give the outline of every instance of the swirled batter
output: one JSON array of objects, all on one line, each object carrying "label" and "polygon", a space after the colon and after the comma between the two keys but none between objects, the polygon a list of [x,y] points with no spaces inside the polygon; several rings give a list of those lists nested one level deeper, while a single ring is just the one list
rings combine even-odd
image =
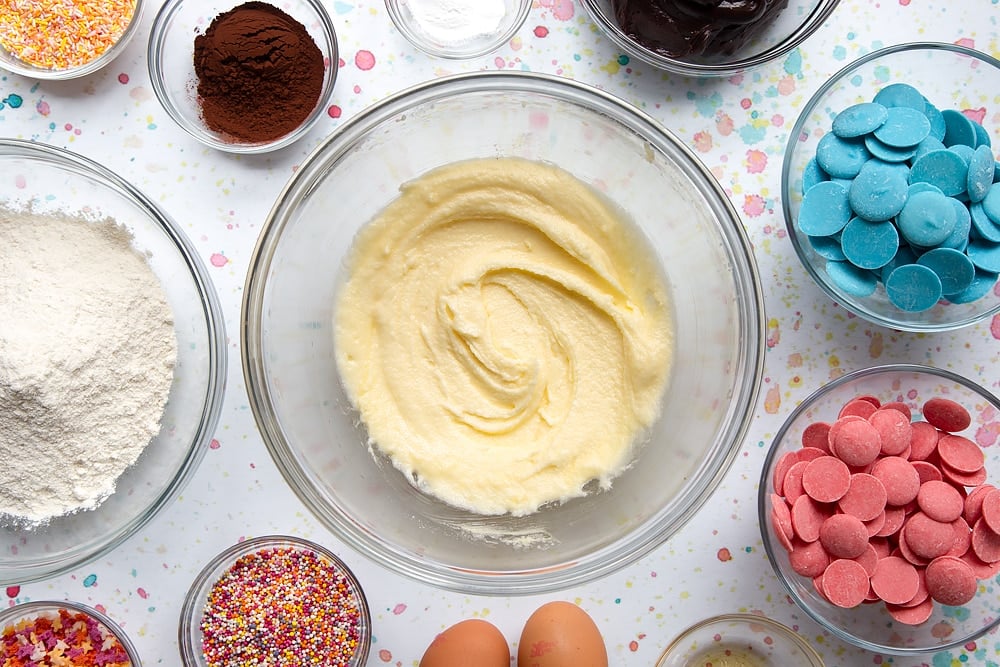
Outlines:
[{"label": "swirled batter", "polygon": [[591,188],[563,170],[538,162],[505,158],[460,162],[434,170],[403,186],[400,196],[359,232],[349,255],[346,281],[339,290],[334,325],[338,369],[348,395],[367,428],[371,442],[423,490],[455,506],[484,514],[529,514],[544,504],[581,495],[593,479],[605,488],[632,460],[634,447],[657,416],[671,361],[672,325],[666,287],[658,262],[636,229]]}]

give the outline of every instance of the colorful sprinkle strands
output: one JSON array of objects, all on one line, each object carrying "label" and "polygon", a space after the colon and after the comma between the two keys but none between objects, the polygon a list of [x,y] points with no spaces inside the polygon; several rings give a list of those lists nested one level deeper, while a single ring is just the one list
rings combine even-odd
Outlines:
[{"label": "colorful sprinkle strands", "polygon": [[288,547],[265,548],[242,556],[220,577],[209,592],[201,624],[203,653],[208,667],[245,667],[263,665],[290,667],[340,667],[348,665],[360,642],[362,617],[354,584],[336,564],[308,549]]},{"label": "colorful sprinkle strands", "polygon": [[125,649],[118,639],[102,622],[80,611],[61,609],[57,613],[44,612],[3,628],[0,658],[2,667],[98,667],[131,667],[131,662]]},{"label": "colorful sprinkle strands", "polygon": [[0,45],[17,58],[32,66],[52,70],[66,69],[87,64],[100,56],[119,40],[134,15],[136,0],[0,0]]}]

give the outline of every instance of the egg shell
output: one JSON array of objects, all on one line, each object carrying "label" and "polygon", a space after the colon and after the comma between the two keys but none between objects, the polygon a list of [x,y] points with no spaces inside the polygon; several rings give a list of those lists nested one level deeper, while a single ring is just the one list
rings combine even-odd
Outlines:
[{"label": "egg shell", "polygon": [[502,633],[492,624],[480,619],[467,619],[451,626],[436,636],[426,650],[418,667],[510,667],[511,657],[508,642]]},{"label": "egg shell", "polygon": [[569,602],[555,601],[541,606],[529,617],[522,631],[518,648],[517,667],[608,667],[608,656],[604,640],[595,622],[582,608]]}]

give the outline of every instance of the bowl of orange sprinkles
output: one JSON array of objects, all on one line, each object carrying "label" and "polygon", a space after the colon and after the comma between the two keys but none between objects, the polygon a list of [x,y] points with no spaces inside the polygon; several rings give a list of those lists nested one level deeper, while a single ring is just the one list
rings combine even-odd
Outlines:
[{"label": "bowl of orange sprinkles", "polygon": [[136,650],[121,628],[111,619],[100,611],[80,603],[64,601],[35,601],[18,604],[0,611],[0,667],[142,667]]},{"label": "bowl of orange sprinkles", "polygon": [[0,68],[27,77],[52,80],[77,78],[97,71],[112,61],[126,46],[138,28],[143,0],[0,0]]}]

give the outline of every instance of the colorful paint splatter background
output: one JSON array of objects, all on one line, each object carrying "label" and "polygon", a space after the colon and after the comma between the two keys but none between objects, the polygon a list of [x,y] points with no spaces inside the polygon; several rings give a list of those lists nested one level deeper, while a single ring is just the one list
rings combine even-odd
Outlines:
[{"label": "colorful paint splatter background", "polygon": [[[69,575],[5,590],[6,603],[45,598],[70,598],[96,606],[120,621],[137,645],[147,665],[177,665],[176,627],[183,594],[200,568],[216,553],[245,535],[294,533],[336,548],[364,584],[373,612],[375,639],[369,665],[416,667],[423,650],[439,630],[465,617],[489,618],[513,641],[529,613],[548,598],[580,602],[602,627],[613,665],[651,665],[670,639],[693,620],[722,612],[758,611],[795,627],[817,647],[829,665],[1000,665],[1000,635],[995,633],[959,649],[918,660],[873,655],[842,646],[791,605],[769,569],[757,529],[755,487],[766,445],[792,407],[821,383],[854,368],[895,361],[924,362],[957,371],[1000,392],[1000,317],[957,332],[931,336],[903,334],[865,324],[831,302],[814,286],[796,260],[781,219],[778,198],[781,154],[798,110],[827,77],[853,59],[884,45],[919,40],[961,43],[1000,57],[998,0],[843,0],[830,21],[801,48],[767,67],[728,80],[696,81],[668,76],[622,54],[599,32],[580,5],[569,0],[537,0],[517,37],[492,55],[465,62],[433,60],[414,49],[394,30],[381,0],[326,0],[341,40],[342,68],[328,115],[308,136],[289,149],[262,157],[238,158],[204,148],[176,127],[154,99],[147,75],[144,39],[158,3],[147,8],[139,36],[109,68],[77,82],[48,84],[0,73],[0,135],[48,142],[90,156],[133,181],[181,223],[210,269],[225,310],[231,356],[226,404],[212,448],[181,498],[138,534],[108,556]],[[769,320],[764,387],[751,431],[732,470],[707,504],[673,540],[627,569],[589,585],[549,596],[507,599],[475,597],[423,588],[387,572],[344,548],[301,507],[277,472],[254,428],[238,365],[238,317],[246,267],[265,213],[297,165],[327,134],[368,105],[412,83],[449,73],[481,69],[531,70],[579,79],[618,95],[654,116],[697,152],[725,188],[741,215],[757,253]],[[983,122],[1000,125],[1000,98]]]}]

